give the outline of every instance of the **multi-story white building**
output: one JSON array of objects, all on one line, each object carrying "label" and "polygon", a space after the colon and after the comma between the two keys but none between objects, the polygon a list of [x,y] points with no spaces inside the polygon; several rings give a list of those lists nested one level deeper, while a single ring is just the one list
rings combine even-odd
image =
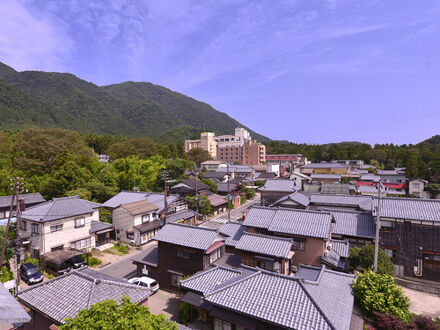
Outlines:
[{"label": "multi-story white building", "polygon": [[37,257],[51,251],[64,249],[69,247],[80,250],[88,251],[95,246],[95,237],[91,232],[92,221],[99,221],[99,209],[102,205],[81,199],[77,196],[72,197],[56,198],[28,209],[21,214],[20,229],[19,227],[20,238],[30,241],[30,249],[33,256]]}]

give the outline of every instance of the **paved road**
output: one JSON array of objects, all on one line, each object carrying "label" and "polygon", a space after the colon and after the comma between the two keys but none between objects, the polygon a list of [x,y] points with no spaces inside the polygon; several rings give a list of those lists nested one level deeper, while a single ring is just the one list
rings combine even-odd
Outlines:
[{"label": "paved road", "polygon": [[[247,214],[250,208],[254,205],[259,205],[260,201],[259,194],[257,194],[255,199],[249,201],[237,208],[230,211],[231,215],[230,216],[231,220],[236,220],[242,217],[243,213]],[[215,222],[224,223],[228,222],[228,214],[229,213],[225,212],[220,215],[219,216],[209,220],[210,221]]]},{"label": "paved road", "polygon": [[[98,269],[99,271],[112,276],[122,279],[128,280],[136,275],[136,265],[133,264],[131,260],[136,254],[132,254],[131,255],[125,256],[120,259],[120,261],[115,262],[100,269]],[[141,251],[137,253],[143,253]]]}]

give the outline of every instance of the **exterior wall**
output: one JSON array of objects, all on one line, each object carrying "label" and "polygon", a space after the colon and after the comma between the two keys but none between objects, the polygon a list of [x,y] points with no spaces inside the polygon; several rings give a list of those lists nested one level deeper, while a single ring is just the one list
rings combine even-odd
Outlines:
[{"label": "exterior wall", "polygon": [[[282,327],[265,322],[261,320],[252,318],[239,313],[236,313],[231,310],[225,309],[224,308],[224,312],[221,317],[215,317],[212,322],[216,319],[221,320],[230,324],[231,324],[231,330],[247,329],[252,330],[256,329],[273,330],[278,330]],[[235,323],[240,321],[240,324]],[[213,329],[215,327],[212,325]]]},{"label": "exterior wall", "polygon": [[266,258],[272,259],[277,262],[278,262],[280,266],[279,271],[282,274],[286,274],[287,276],[290,272],[288,261],[286,259],[273,257],[270,256],[260,255],[253,253],[245,251],[242,251],[234,249],[234,253],[241,256],[241,263],[248,266],[254,267],[258,267],[259,265],[259,260],[261,260],[256,257],[260,256]]},{"label": "exterior wall", "polygon": [[430,198],[430,196],[429,192],[424,191],[425,186],[425,182],[424,182],[421,180],[411,180],[409,183],[408,188],[409,186],[409,193],[410,195],[414,195],[421,198]]},{"label": "exterior wall", "polygon": [[24,323],[22,327],[20,329],[28,330],[29,329],[39,329],[37,330],[45,329],[49,329],[50,326],[54,324],[59,325],[57,323],[41,314],[38,312],[32,309],[30,309],[29,315],[30,313],[32,320],[28,323]]},{"label": "exterior wall", "polygon": [[262,206],[266,206],[270,205],[274,203],[281,198],[289,195],[293,193],[291,192],[276,192],[264,191],[260,191],[261,196],[260,199],[260,205]]},{"label": "exterior wall", "polygon": [[209,153],[212,158],[216,158],[217,154],[217,142],[215,141],[215,137],[214,133],[208,133],[204,132],[206,133],[201,133],[201,140],[200,147],[205,150],[209,152]]},{"label": "exterior wall", "polygon": [[229,162],[233,162],[238,164],[242,164],[243,162],[243,148],[240,146],[227,146],[223,147],[218,147],[217,150],[217,159],[221,161]]},{"label": "exterior wall", "polygon": [[314,170],[313,168],[313,173],[318,174],[348,174],[349,170],[348,169],[334,168],[315,168]]},{"label": "exterior wall", "polygon": [[[158,266],[157,279],[161,288],[173,291],[177,290],[177,287],[172,286],[171,281],[171,274],[170,270],[180,274],[184,277],[205,269],[210,265],[209,255],[206,255],[204,251],[180,246],[163,242],[158,242]],[[189,253],[189,257],[187,258],[177,256],[177,251]],[[224,255],[225,248],[223,245],[221,255]]]},{"label": "exterior wall", "polygon": [[406,176],[403,174],[399,175],[379,175],[382,183],[406,183]]},{"label": "exterior wall", "polygon": [[[398,275],[435,281],[440,281],[440,261],[436,262],[432,260],[433,256],[440,256],[440,225],[411,223],[410,221],[400,222],[396,222],[392,221],[394,228],[385,228],[382,223],[380,234],[380,243],[381,247],[392,251],[393,254],[392,259],[399,273]],[[418,266],[419,260],[422,260],[422,276],[415,276],[413,267]],[[386,221],[391,219],[382,218],[381,221]]]},{"label": "exterior wall", "polygon": [[255,140],[251,140],[251,141],[246,142],[243,147],[243,157],[242,164],[245,165],[260,165],[264,163],[266,159],[266,149],[264,145],[259,143]]},{"label": "exterior wall", "polygon": [[[26,221],[27,231],[20,231],[22,237],[30,236],[30,240],[33,247],[38,246],[40,249],[40,253],[43,254],[51,251],[51,248],[63,245],[64,249],[70,247],[70,244],[78,240],[90,237],[91,239],[91,244],[84,249],[90,249],[95,246],[95,236],[90,234],[91,226],[91,222],[97,217],[99,220],[99,211],[97,210],[92,214],[88,214],[50,221],[43,223],[35,222],[24,219],[21,221]],[[83,227],[75,228],[75,219],[79,218],[85,218],[85,224]],[[32,223],[39,225],[40,235],[32,234],[32,233]],[[51,226],[62,224],[63,226],[61,230],[53,232],[51,230]]]},{"label": "exterior wall", "polygon": [[112,216],[112,221],[113,225],[115,228],[116,235],[116,239],[122,241],[126,243],[130,243],[131,240],[127,239],[127,235],[126,231],[129,230],[133,230],[134,221],[134,217],[127,211],[121,207],[117,207],[119,208],[114,209]]}]

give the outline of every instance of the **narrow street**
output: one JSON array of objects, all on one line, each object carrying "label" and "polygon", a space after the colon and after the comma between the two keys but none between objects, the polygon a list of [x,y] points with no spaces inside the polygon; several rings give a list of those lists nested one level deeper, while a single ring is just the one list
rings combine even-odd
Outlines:
[{"label": "narrow street", "polygon": [[[230,217],[231,221],[234,221],[240,219],[245,213],[245,215],[249,212],[250,208],[255,205],[259,205],[260,201],[260,194],[256,192],[255,198],[251,200],[250,200],[236,208],[231,210],[230,213]],[[208,221],[213,222],[225,223],[228,222],[228,213],[227,211],[218,216],[208,220]]]}]

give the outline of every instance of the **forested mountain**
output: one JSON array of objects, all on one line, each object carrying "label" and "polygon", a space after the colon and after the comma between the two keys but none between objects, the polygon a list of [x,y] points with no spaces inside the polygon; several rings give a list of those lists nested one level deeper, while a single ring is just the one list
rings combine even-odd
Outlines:
[{"label": "forested mountain", "polygon": [[[132,137],[172,138],[176,141],[195,134],[203,128],[221,134],[232,134],[235,127],[246,127],[223,112],[218,111],[207,104],[160,86],[142,82],[129,82],[101,87],[78,78],[72,74],[34,71],[18,72],[4,64],[0,63],[0,125],[0,129],[11,128],[22,128],[27,126],[52,127],[71,129],[86,133],[111,134]],[[260,141],[269,141],[269,139],[250,130],[253,137]]]}]

